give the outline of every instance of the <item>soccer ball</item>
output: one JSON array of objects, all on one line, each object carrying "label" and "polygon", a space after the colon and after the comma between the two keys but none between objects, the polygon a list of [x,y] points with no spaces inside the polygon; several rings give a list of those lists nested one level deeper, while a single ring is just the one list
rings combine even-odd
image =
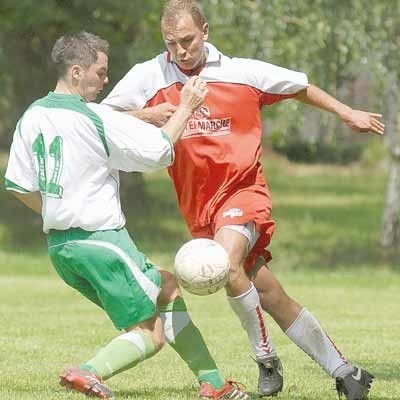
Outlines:
[{"label": "soccer ball", "polygon": [[216,292],[225,286],[228,280],[230,264],[228,255],[223,246],[214,240],[203,238],[198,238],[185,243],[178,251],[175,257],[174,264],[175,273],[179,283],[184,289],[193,294],[201,296],[211,294]]}]

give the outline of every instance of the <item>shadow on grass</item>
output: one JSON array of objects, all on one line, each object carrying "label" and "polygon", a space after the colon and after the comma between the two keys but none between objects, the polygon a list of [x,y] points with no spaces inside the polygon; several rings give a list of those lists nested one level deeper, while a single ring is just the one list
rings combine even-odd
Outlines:
[{"label": "shadow on grass", "polygon": [[400,250],[393,249],[393,250],[384,249],[377,245],[369,248],[363,247],[358,247],[349,243],[347,244],[342,244],[336,249],[331,249],[321,256],[317,262],[321,263],[324,259],[327,266],[335,268],[348,265],[357,266],[357,265],[370,267],[379,269],[382,266],[389,266],[394,271],[400,272]]},{"label": "shadow on grass", "polygon": [[152,386],[147,389],[140,390],[136,389],[119,391],[114,389],[114,393],[117,398],[126,399],[148,399],[152,400],[154,399],[173,398],[182,399],[183,394],[185,394],[187,399],[194,399],[198,397],[198,392],[193,386],[189,386],[185,388],[178,389],[173,387],[169,387],[167,385],[160,387]]},{"label": "shadow on grass", "polygon": [[[142,390],[138,390],[134,389],[132,391],[122,390],[124,391],[113,390],[117,398],[126,399],[141,399],[145,400],[162,399],[166,398],[175,399],[185,399],[189,400],[198,399],[198,388],[191,386],[186,386],[188,387],[178,389],[173,387],[169,387],[166,385],[161,387],[152,386],[147,389]],[[250,399],[257,399],[260,397],[255,393],[246,392],[250,395]]]}]

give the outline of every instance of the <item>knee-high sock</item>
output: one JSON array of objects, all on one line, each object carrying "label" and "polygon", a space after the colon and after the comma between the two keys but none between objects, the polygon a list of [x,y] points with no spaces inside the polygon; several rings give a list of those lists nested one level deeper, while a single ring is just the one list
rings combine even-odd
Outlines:
[{"label": "knee-high sock", "polygon": [[300,312],[296,319],[286,331],[286,335],[298,346],[314,360],[331,376],[335,378],[339,376],[343,376],[353,371],[353,366],[349,364],[330,338],[324,331],[317,320],[307,309],[303,308]]},{"label": "knee-high sock", "polygon": [[251,288],[246,292],[239,296],[235,297],[228,297],[229,303],[239,319],[243,327],[246,331],[257,359],[262,359],[269,357],[276,356],[276,351],[270,338],[265,321],[260,302],[259,296],[253,284],[252,284]]},{"label": "knee-high sock", "polygon": [[198,328],[193,324],[187,311],[186,305],[183,298],[178,298],[174,302],[159,307],[160,316],[163,322],[166,340],[179,355],[187,365],[197,378],[199,382],[210,382],[213,387],[217,389],[221,388],[224,384],[224,379],[217,367],[214,360],[211,355]]},{"label": "knee-high sock", "polygon": [[82,369],[90,370],[105,379],[131,368],[137,364],[155,353],[155,348],[152,340],[149,334],[136,330],[134,330],[123,334],[115,338],[98,352],[94,357],[81,366]]}]

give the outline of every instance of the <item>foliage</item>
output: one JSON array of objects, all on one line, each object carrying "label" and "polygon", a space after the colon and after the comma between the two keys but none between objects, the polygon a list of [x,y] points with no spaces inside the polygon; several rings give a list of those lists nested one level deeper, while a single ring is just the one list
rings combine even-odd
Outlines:
[{"label": "foliage", "polygon": [[[369,81],[382,84],[388,70],[400,71],[398,48],[400,44],[400,3],[396,0],[372,3],[366,0],[315,0],[311,8],[309,1],[269,0],[202,0],[203,5],[211,27],[210,39],[225,52],[233,56],[254,57],[294,69],[305,71],[312,82],[356,106],[380,109],[382,105],[380,93],[381,85],[371,87],[367,92],[354,96],[355,90],[341,94],[364,70],[369,73]],[[54,76],[49,58],[50,49],[56,38],[66,31],[86,29],[106,37],[112,45],[110,88],[128,69],[130,65],[153,56],[163,48],[159,27],[159,14],[162,3],[158,0],[141,1],[137,0],[113,2],[109,0],[43,0],[39,5],[31,0],[2,0],[0,7],[0,77],[3,89],[0,98],[0,146],[7,148],[11,138],[9,134],[23,110],[32,100],[46,93],[54,84]],[[289,136],[299,135],[303,142],[328,142],[331,148],[336,147],[335,137],[346,138],[348,133],[335,118],[324,116],[315,122],[317,137],[307,138],[308,129],[304,128],[309,112],[290,101],[283,108],[272,107],[267,113],[269,118],[275,121],[285,140],[290,141]]]},{"label": "foliage", "polygon": [[[11,130],[24,109],[35,99],[45,94],[55,86],[55,75],[49,55],[56,38],[68,31],[88,30],[106,38],[111,44],[110,78],[113,83],[123,75],[131,64],[145,59],[162,48],[161,39],[158,33],[158,18],[161,3],[157,0],[149,0],[145,2],[134,0],[122,2],[85,0],[44,0],[38,4],[30,0],[22,0],[17,2],[10,0],[3,0],[1,4],[0,21],[0,80],[5,83],[0,99],[0,120],[5,121],[3,127],[0,126],[0,142],[4,145],[9,144],[11,137],[8,132],[6,138],[4,133]],[[154,34],[150,36],[147,27],[148,23],[154,25]]]},{"label": "foliage", "polygon": [[[388,75],[394,73],[400,78],[400,1],[372,2],[365,0],[314,0],[310,8],[310,1],[268,0],[202,0],[211,28],[210,40],[230,56],[254,57],[291,68],[307,72],[311,81],[356,107],[382,110],[383,102],[382,89]],[[110,88],[128,69],[130,65],[153,56],[163,48],[159,27],[159,14],[162,3],[158,0],[141,1],[44,0],[39,3],[28,0],[1,0],[0,5],[0,79],[2,83],[0,98],[0,150],[8,149],[12,132],[17,120],[27,105],[53,88],[55,76],[49,58],[50,50],[56,38],[66,31],[86,29],[106,37],[111,44]],[[315,114],[295,101],[288,101],[266,109],[263,113],[267,134],[272,133],[272,146],[294,159],[308,161],[346,162],[357,159],[366,142],[376,148],[376,138],[355,140],[336,118],[319,112]],[[127,204],[148,204],[141,178],[131,176],[123,178],[124,197]],[[364,158],[370,163],[383,153],[368,150]],[[24,227],[15,228],[15,237],[25,237]],[[372,82],[368,88],[355,85],[361,76],[363,82]],[[9,218],[17,211],[12,209]],[[164,203],[160,201],[159,207],[164,207]]]},{"label": "foliage", "polygon": [[305,163],[319,163],[347,165],[355,161],[360,160],[362,153],[362,148],[360,144],[356,143],[351,144],[338,142],[330,143],[331,142],[326,143],[319,141],[301,140],[295,135],[290,135],[286,138],[272,135],[270,136],[271,148],[279,153],[283,154],[291,161]]},{"label": "foliage", "polygon": [[[399,48],[400,4],[397,0],[375,3],[364,0],[351,1],[343,0],[314,0],[311,7],[309,1],[256,0],[240,1],[240,7],[236,6],[235,2],[211,1],[205,3],[211,24],[211,36],[228,54],[254,57],[307,73],[311,82],[323,88],[346,103],[362,109],[373,110],[383,110],[382,87],[387,71],[393,69],[400,71],[400,61],[397,49]],[[288,149],[288,156],[292,155],[293,143],[299,144],[296,150],[301,160],[315,161],[326,160],[325,149],[333,152],[332,159],[338,161],[350,158],[355,162],[361,154],[359,150],[371,141],[365,139],[355,142],[344,125],[334,117],[323,113],[317,118],[311,118],[313,113],[310,108],[300,107],[292,102],[268,111],[268,117],[273,119],[274,131],[280,133],[279,142],[286,142],[279,149],[284,151]],[[308,159],[310,147],[322,153]],[[310,118],[315,132],[310,132]]]}]

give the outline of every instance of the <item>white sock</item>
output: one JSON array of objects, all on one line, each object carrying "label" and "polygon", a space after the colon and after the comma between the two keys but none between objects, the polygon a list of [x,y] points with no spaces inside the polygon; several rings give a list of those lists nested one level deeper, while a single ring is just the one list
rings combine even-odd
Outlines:
[{"label": "white sock", "polygon": [[296,319],[289,328],[285,332],[288,337],[314,360],[331,376],[335,378],[338,376],[338,370],[340,374],[342,376],[353,371],[353,366],[349,364],[326,333],[325,333],[317,320],[307,309],[303,308],[300,312]]},{"label": "white sock", "polygon": [[246,292],[236,297],[228,297],[229,303],[241,322],[242,326],[246,331],[257,359],[263,359],[267,357],[271,357],[276,356],[276,351],[270,339],[260,303],[259,296],[253,284],[252,284],[251,288]]}]

